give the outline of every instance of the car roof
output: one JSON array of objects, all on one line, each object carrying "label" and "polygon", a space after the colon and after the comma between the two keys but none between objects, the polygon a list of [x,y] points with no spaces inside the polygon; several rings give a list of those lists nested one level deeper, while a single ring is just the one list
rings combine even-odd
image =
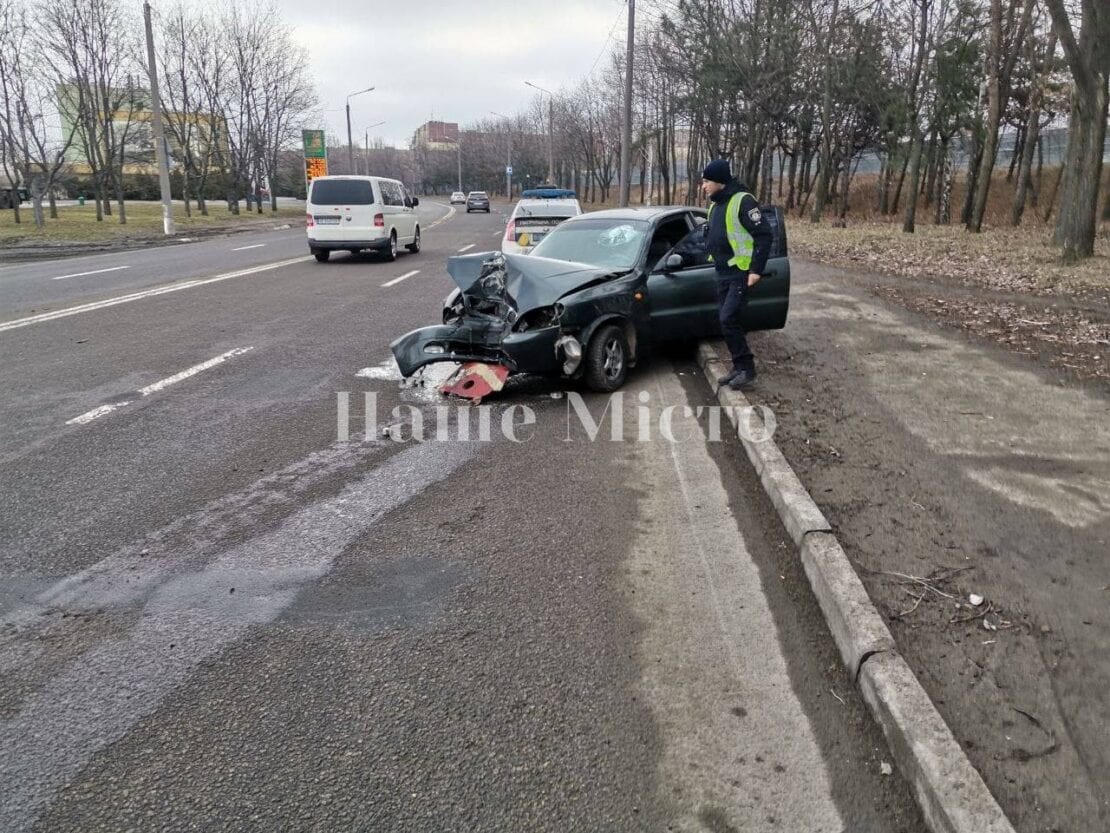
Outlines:
[{"label": "car roof", "polygon": [[594,219],[600,219],[653,221],[663,216],[688,211],[698,211],[699,207],[673,205],[671,206],[645,206],[609,209],[593,212],[584,213],[570,220],[589,218]]},{"label": "car roof", "polygon": [[522,199],[516,203],[512,211],[511,217],[524,216],[540,216],[544,217],[559,216],[576,216],[581,213],[581,207],[576,199]]}]

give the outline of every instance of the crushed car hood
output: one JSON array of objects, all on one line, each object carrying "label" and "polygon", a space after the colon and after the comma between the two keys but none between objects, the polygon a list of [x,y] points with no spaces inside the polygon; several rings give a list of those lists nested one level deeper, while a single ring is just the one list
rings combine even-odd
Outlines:
[{"label": "crushed car hood", "polygon": [[624,273],[614,270],[526,255],[487,253],[449,257],[447,265],[448,272],[465,296],[472,300],[485,300],[505,302],[518,313],[553,304],[566,295],[593,284],[603,282]]}]

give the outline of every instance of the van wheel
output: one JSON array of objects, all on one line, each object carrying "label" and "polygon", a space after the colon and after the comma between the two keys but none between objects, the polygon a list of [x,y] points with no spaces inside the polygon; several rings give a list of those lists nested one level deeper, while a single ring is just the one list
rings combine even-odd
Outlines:
[{"label": "van wheel", "polygon": [[421,246],[421,232],[419,226],[417,226],[415,232],[413,243],[407,245],[406,247],[408,251],[414,254],[420,252]]},{"label": "van wheel", "polygon": [[384,255],[385,260],[391,262],[396,260],[398,253],[398,249],[397,236],[395,231],[392,231],[390,235],[390,240],[388,248],[385,250]]},{"label": "van wheel", "polygon": [[618,326],[611,324],[602,327],[593,337],[588,347],[585,364],[585,381],[589,388],[595,391],[606,392],[614,391],[622,386],[627,377],[629,361],[629,347],[623,330]]},{"label": "van wheel", "polygon": [[311,251],[317,262],[322,263],[328,262],[330,255],[330,250],[321,250],[318,249]]}]

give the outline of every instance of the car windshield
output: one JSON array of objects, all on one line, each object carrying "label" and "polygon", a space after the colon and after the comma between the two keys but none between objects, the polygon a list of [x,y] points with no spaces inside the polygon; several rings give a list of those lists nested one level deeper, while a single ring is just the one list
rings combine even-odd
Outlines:
[{"label": "car windshield", "polygon": [[374,201],[370,182],[365,180],[328,180],[320,179],[313,182],[310,202],[317,205],[370,205]]},{"label": "car windshield", "polygon": [[485,198],[486,194],[483,192],[472,192],[470,195],[471,198]]},{"label": "car windshield", "polygon": [[553,259],[576,262],[609,268],[630,269],[635,266],[644,242],[650,231],[650,223],[641,220],[611,219],[586,219],[563,223],[551,231],[532,251],[531,255]]}]

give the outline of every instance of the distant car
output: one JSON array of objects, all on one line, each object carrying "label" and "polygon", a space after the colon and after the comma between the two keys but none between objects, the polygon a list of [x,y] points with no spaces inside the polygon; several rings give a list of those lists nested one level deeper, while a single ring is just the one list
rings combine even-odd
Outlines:
[{"label": "distant car", "polygon": [[467,213],[474,211],[484,211],[490,214],[490,202],[487,194],[483,191],[471,191],[466,198],[466,207]]},{"label": "distant car", "polygon": [[[622,385],[631,366],[649,353],[652,344],[720,336],[716,271],[707,251],[706,212],[699,208],[675,207],[629,208],[582,214],[558,225],[529,256],[489,252],[449,257],[446,269],[458,287],[444,301],[441,325],[418,329],[396,339],[390,346],[403,377],[409,377],[422,367],[435,362],[479,362],[503,365],[512,373],[530,373],[582,380],[595,391],[613,391]],[[771,220],[775,238],[763,278],[752,288],[742,314],[746,331],[783,328],[788,315],[790,274],[782,209],[765,205],[764,212]]]},{"label": "distant car", "polygon": [[457,191],[452,193],[450,200],[450,204],[462,204],[466,202],[466,196],[462,191]]},{"label": "distant car", "polygon": [[507,224],[501,247],[502,252],[508,254],[527,254],[554,228],[567,219],[582,214],[581,207],[577,200],[572,198],[558,198],[554,199],[522,199],[515,206]]}]

